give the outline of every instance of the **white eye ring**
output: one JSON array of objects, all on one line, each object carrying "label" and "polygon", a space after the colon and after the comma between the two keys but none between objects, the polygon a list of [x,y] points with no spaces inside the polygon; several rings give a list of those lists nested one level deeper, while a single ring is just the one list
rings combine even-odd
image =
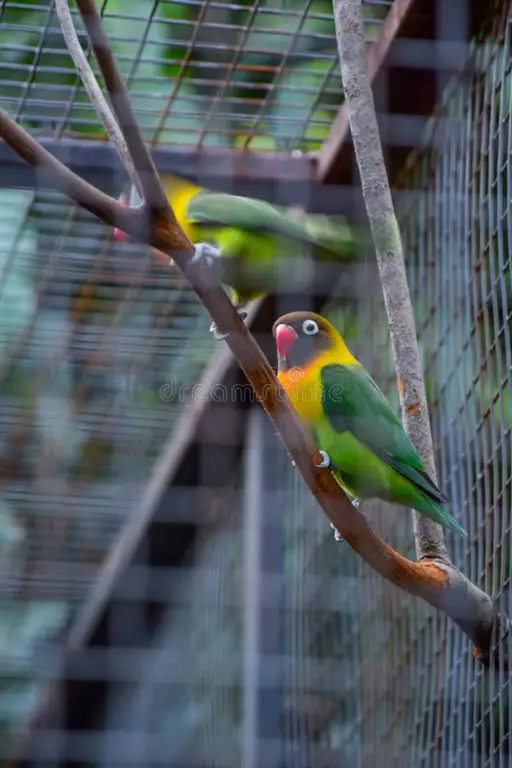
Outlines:
[{"label": "white eye ring", "polygon": [[313,320],[309,319],[304,321],[302,325],[302,330],[305,335],[311,336],[317,334],[319,330],[318,324]]}]

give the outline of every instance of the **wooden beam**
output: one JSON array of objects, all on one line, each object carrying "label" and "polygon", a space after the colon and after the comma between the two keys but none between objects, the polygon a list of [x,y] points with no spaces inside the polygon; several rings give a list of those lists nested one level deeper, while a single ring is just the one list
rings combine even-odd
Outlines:
[{"label": "wooden beam", "polygon": [[[418,0],[395,0],[387,16],[380,29],[379,37],[370,47],[367,58],[368,73],[372,82],[375,78],[387,55],[390,47],[405,21],[418,4]],[[348,113],[345,103],[343,103],[332,126],[330,134],[317,156],[316,171],[316,179],[324,183],[330,180],[340,162],[344,143],[349,129]]]},{"label": "wooden beam", "polygon": [[[337,189],[334,198],[332,188],[313,182],[314,160],[305,154],[296,156],[289,153],[255,153],[236,150],[188,150],[177,147],[157,147],[152,154],[160,175],[172,173],[183,176],[205,187],[216,190],[265,200],[285,206],[301,205],[311,212],[341,215],[352,205],[354,190],[350,185]],[[120,164],[114,148],[108,143],[87,139],[79,140],[41,139],[41,144],[77,174],[107,194],[117,197],[128,180]],[[20,189],[52,190],[47,178],[17,155],[10,147],[0,140],[0,189]]]},{"label": "wooden beam", "polygon": [[[443,32],[442,0],[395,0],[381,28],[378,39],[369,47],[367,58],[368,72],[377,95],[383,89],[388,97],[383,109],[377,108],[382,140],[391,183],[395,180],[411,151],[423,145],[422,118],[431,116],[439,99],[442,81],[459,71],[467,56],[469,40],[490,27],[491,22],[507,4],[508,0],[497,0],[488,3],[481,0],[467,0],[465,7],[465,18],[459,26],[449,22],[449,29]],[[343,102],[334,122],[329,136],[316,156],[315,180],[320,183],[350,184],[354,178],[353,156],[349,134],[348,112]],[[466,0],[450,0],[451,10],[456,11],[457,4]]]},{"label": "wooden beam", "polygon": [[[174,173],[196,177],[206,176],[242,179],[277,180],[294,181],[311,178],[311,160],[306,154],[285,152],[255,152],[232,149],[203,148],[198,150],[194,147],[186,148],[178,146],[160,146],[152,148],[151,153],[158,170],[162,173]],[[60,139],[41,137],[35,135],[41,145],[60,160],[81,175],[92,168],[125,175],[123,169],[113,145],[108,142],[95,140],[90,138],[78,139]],[[0,139],[0,167],[21,170],[30,167],[4,141]]]}]

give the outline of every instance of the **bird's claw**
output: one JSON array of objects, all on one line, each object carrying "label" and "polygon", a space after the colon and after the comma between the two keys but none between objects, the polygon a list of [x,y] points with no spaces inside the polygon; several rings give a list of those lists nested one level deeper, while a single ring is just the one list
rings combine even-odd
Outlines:
[{"label": "bird's claw", "polygon": [[[337,542],[344,541],[344,537],[343,537],[331,522],[330,525],[334,532],[334,537]],[[359,497],[355,497],[351,499],[351,503],[356,509],[360,506],[362,499]]]},{"label": "bird's claw", "polygon": [[330,466],[331,461],[329,456],[326,451],[320,450],[319,452],[322,457],[322,461],[318,464],[315,465],[316,467],[321,468],[326,468]]},{"label": "bird's claw", "polygon": [[202,272],[202,281],[206,275],[209,287],[216,288],[221,281],[222,275],[222,256],[220,250],[209,243],[200,243],[194,245],[195,250],[194,254],[189,260],[186,266],[186,275],[193,283],[198,271]]},{"label": "bird's claw", "polygon": [[195,245],[195,251],[194,255],[190,260],[190,264],[199,264],[205,267],[210,268],[216,264],[219,259],[221,259],[221,251],[208,243],[199,243]]},{"label": "bird's claw", "polygon": [[223,333],[219,331],[217,326],[215,322],[212,322],[210,326],[210,331],[213,335],[214,339],[218,341],[221,340],[225,339],[230,334],[228,333]]},{"label": "bird's claw", "polygon": [[[229,334],[229,332],[226,333],[220,332],[215,322],[210,325],[210,331],[213,335],[216,340],[222,340],[226,338]],[[238,310],[238,313],[243,322],[245,321],[248,315],[248,312],[244,310]]]},{"label": "bird's claw", "polygon": [[337,542],[343,541],[344,540],[342,535],[339,532],[335,526],[331,523],[330,524],[330,525],[334,532],[334,537]]}]

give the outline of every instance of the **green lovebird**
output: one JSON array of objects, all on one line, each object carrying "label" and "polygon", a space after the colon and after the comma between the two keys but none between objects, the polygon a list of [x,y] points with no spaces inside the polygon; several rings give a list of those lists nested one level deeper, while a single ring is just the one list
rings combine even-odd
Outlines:
[{"label": "green lovebird", "polygon": [[[262,200],[206,190],[180,177],[166,174],[162,178],[163,185],[178,222],[189,239],[195,244],[208,244],[214,247],[205,249],[204,255],[218,260],[222,282],[232,289],[232,300],[239,309],[254,299],[277,290],[281,285],[292,291],[310,288],[312,276],[311,255],[318,262],[354,261],[357,256],[352,228],[344,221],[336,221],[324,215],[298,215]],[[141,203],[136,188],[132,186],[129,196],[122,196],[122,201],[133,206]],[[326,284],[332,285],[333,277],[326,269],[325,274]],[[122,240],[126,234],[116,228],[115,239]],[[199,251],[199,258],[204,254]]]},{"label": "green lovebird", "polygon": [[278,318],[273,327],[278,353],[278,378],[314,439],[325,460],[319,466],[330,466],[339,484],[355,498],[354,505],[358,505],[360,499],[379,498],[395,504],[411,507],[440,524],[464,534],[464,529],[446,509],[448,499],[428,476],[411,441],[394,411],[369,374],[350,352],[338,332],[324,317],[308,312],[293,312]]}]

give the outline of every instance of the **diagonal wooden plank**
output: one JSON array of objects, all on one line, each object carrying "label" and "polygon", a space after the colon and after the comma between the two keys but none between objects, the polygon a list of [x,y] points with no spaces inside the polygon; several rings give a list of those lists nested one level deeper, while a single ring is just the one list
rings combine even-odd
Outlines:
[{"label": "diagonal wooden plank", "polygon": [[[367,56],[368,73],[372,82],[380,69],[389,51],[391,45],[409,16],[415,9],[420,0],[395,0],[387,16],[380,29],[379,37],[369,48]],[[325,182],[330,175],[340,156],[349,128],[348,111],[344,102],[340,108],[337,116],[334,121],[329,135],[317,155],[316,177],[318,181]]]}]

